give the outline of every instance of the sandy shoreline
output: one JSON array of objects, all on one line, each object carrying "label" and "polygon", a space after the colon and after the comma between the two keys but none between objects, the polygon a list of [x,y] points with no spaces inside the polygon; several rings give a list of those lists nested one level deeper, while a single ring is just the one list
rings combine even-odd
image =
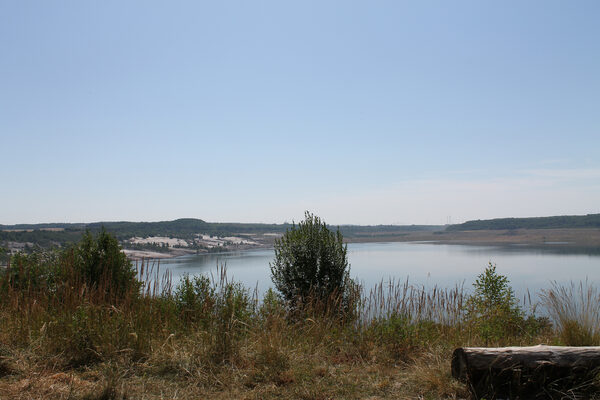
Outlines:
[{"label": "sandy shoreline", "polygon": [[[427,242],[437,244],[469,245],[478,246],[526,246],[532,248],[563,248],[567,250],[586,249],[597,249],[600,253],[600,229],[546,229],[492,230],[437,232],[414,232],[399,234],[366,236],[345,238],[345,243],[396,242]],[[182,248],[173,248],[166,252],[158,252],[138,250],[123,250],[131,260],[150,259],[167,259],[192,254],[211,254],[207,252],[199,252],[195,250]],[[229,247],[222,247],[222,251],[228,251],[272,248],[273,242],[261,242],[255,241],[254,243]]]},{"label": "sandy shoreline", "polygon": [[167,252],[160,252],[140,250],[122,249],[123,253],[125,253],[128,258],[132,260],[151,259],[164,259],[177,257],[190,254],[196,254],[196,251],[187,250],[183,249],[174,249]]}]

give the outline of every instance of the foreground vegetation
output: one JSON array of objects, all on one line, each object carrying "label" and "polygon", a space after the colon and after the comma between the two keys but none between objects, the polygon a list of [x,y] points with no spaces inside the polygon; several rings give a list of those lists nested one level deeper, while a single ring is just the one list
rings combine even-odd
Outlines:
[{"label": "foreground vegetation", "polygon": [[480,275],[472,292],[459,288],[425,291],[406,282],[386,282],[367,292],[354,285],[342,301],[334,294],[325,299],[305,297],[301,306],[292,306],[271,290],[261,297],[239,284],[228,280],[224,268],[217,277],[186,277],[174,288],[168,275],[162,275],[156,266],[141,264],[135,270],[119,251],[117,239],[102,231],[96,237],[88,233],[79,244],[61,252],[15,256],[0,277],[0,398],[87,399],[288,398],[292,399],[369,398],[466,398],[467,388],[450,377],[450,355],[455,347],[551,344],[574,345],[600,345],[600,298],[597,289],[586,283],[569,287],[553,286],[543,293],[543,305],[555,323],[523,311],[512,295],[508,281],[491,265]]}]

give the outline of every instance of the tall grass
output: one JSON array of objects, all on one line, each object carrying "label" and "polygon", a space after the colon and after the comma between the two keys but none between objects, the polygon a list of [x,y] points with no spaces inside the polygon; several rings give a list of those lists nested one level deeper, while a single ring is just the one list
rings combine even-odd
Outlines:
[{"label": "tall grass", "polygon": [[572,282],[568,285],[562,285],[552,281],[552,288],[542,291],[541,295],[542,303],[554,322],[562,344],[575,346],[600,345],[600,292],[597,285],[587,280],[578,283]]},{"label": "tall grass", "polygon": [[459,326],[464,309],[465,292],[463,286],[456,286],[450,289],[435,287],[428,291],[423,287],[411,285],[408,278],[404,281],[398,281],[391,279],[386,282],[382,281],[374,287],[369,290],[368,294],[361,293],[360,318],[362,323],[367,324],[374,319],[387,319],[393,316],[403,315],[410,322],[416,322],[426,320],[452,326]]},{"label": "tall grass", "polygon": [[[13,271],[18,268],[18,281],[8,272],[0,276],[0,358],[5,356],[8,374],[23,374],[30,368],[70,371],[74,368],[92,370],[108,365],[122,376],[149,377],[160,381],[172,379],[193,383],[188,390],[257,390],[264,395],[274,387],[289,391],[289,398],[361,397],[374,391],[382,395],[405,396],[404,390],[411,390],[410,395],[453,397],[463,390],[443,370],[455,345],[484,345],[484,340],[465,323],[464,307],[468,294],[462,286],[446,289],[435,287],[429,290],[410,284],[408,280],[383,282],[368,291],[357,285],[350,296],[307,299],[301,309],[288,307],[284,301],[270,290],[260,300],[256,292],[228,279],[225,267],[210,276],[185,277],[175,286],[168,271],[162,271],[158,263],[143,261],[136,265],[136,276],[140,283],[118,293],[113,291],[110,278],[91,286],[80,276],[74,259],[67,257],[62,259],[32,260],[8,267]],[[505,337],[502,342],[535,344],[548,339],[539,331],[531,335]],[[406,385],[396,387],[385,382],[394,379],[397,369],[412,366],[419,375],[404,377]],[[595,312],[595,319],[584,323],[598,326],[598,309],[591,306],[596,292],[591,292],[587,307]],[[554,290],[551,298],[564,303],[571,294]],[[99,391],[123,386],[109,378]],[[355,382],[366,374],[372,377],[362,387]],[[60,279],[45,279],[56,269],[61,269]],[[580,309],[565,308],[564,315],[576,314]],[[346,371],[342,376],[331,372],[339,369]],[[427,386],[418,388],[418,382],[427,382]],[[431,365],[419,360],[435,360]],[[345,381],[343,376],[355,377]]]}]

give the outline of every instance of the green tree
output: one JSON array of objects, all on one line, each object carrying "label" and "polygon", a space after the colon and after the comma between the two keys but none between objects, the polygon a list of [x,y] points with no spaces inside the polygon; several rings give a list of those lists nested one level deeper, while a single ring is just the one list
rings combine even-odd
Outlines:
[{"label": "green tree", "polygon": [[304,300],[310,297],[322,300],[326,300],[334,294],[341,296],[347,295],[351,285],[349,277],[349,266],[347,258],[347,246],[343,244],[343,238],[339,230],[335,232],[330,231],[322,220],[307,211],[304,220],[297,225],[293,224],[280,239],[275,240],[275,259],[270,265],[272,280],[277,289],[288,302],[296,302]]},{"label": "green tree", "polygon": [[98,287],[102,285],[106,290],[116,294],[121,294],[131,289],[139,289],[139,282],[136,278],[136,272],[132,264],[122,251],[117,239],[103,228],[95,238],[88,230],[84,235],[80,242],[68,252],[64,255],[68,257],[73,257],[73,264],[87,285],[91,287]]},{"label": "green tree", "polygon": [[467,320],[470,325],[476,328],[483,339],[487,342],[492,339],[497,340],[507,335],[512,335],[517,334],[524,321],[523,313],[506,276],[496,273],[496,265],[490,262],[483,273],[479,275],[474,284],[475,291],[468,299],[466,304]]},{"label": "green tree", "polygon": [[42,252],[40,251],[29,254],[22,252],[12,255],[8,268],[0,268],[0,290],[5,290],[9,284],[13,289],[26,290],[37,290],[51,288],[56,283],[57,269],[57,254],[54,252]]}]

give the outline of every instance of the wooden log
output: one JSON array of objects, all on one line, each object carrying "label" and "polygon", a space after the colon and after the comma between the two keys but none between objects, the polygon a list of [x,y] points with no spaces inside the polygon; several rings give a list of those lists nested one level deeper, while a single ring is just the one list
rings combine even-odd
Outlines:
[{"label": "wooden log", "polygon": [[600,347],[568,347],[539,345],[531,347],[477,348],[458,348],[453,352],[451,368],[453,377],[468,383],[472,394],[477,398],[506,398],[561,398],[569,392],[593,393],[600,390],[598,375],[600,371]]}]

